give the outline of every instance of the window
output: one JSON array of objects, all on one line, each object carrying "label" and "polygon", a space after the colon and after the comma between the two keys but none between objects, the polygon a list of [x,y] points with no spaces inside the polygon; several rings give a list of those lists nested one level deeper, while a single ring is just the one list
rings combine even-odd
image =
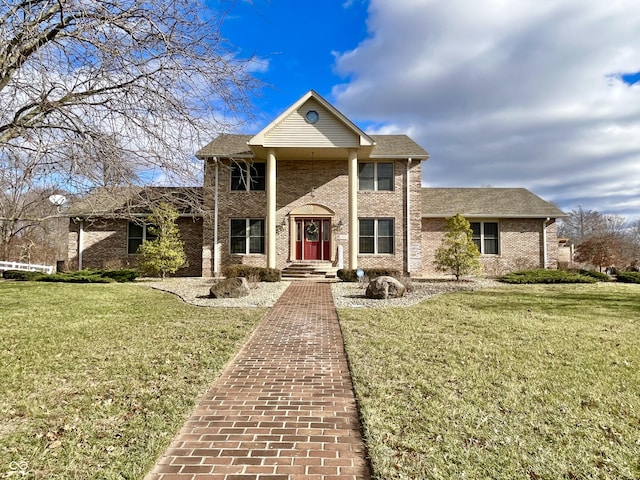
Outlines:
[{"label": "window", "polygon": [[394,250],[394,219],[360,219],[359,224],[359,254],[392,254]]},{"label": "window", "polygon": [[359,170],[359,190],[364,191],[393,191],[393,182],[394,178],[393,169],[394,165],[393,163],[371,162],[363,162],[358,164]]},{"label": "window", "polygon": [[233,254],[265,254],[264,220],[260,219],[231,219],[230,244],[230,252]]},{"label": "window", "polygon": [[499,251],[498,222],[471,222],[470,225],[473,232],[473,240],[481,254],[490,254],[497,255]]},{"label": "window", "polygon": [[129,222],[128,229],[128,245],[127,249],[128,254],[136,254],[138,249],[142,244],[144,240],[151,241],[157,238],[157,237],[149,232],[149,227],[153,227],[151,225],[134,223],[135,222]]},{"label": "window", "polygon": [[233,162],[231,168],[231,191],[265,191],[266,163],[257,163]]}]

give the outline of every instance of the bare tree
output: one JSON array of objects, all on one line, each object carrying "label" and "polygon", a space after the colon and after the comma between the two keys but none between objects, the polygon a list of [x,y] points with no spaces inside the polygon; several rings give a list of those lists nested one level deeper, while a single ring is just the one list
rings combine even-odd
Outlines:
[{"label": "bare tree", "polygon": [[[79,196],[97,187],[121,191],[121,186],[162,182],[181,185],[194,185],[200,183],[201,165],[192,157],[197,148],[221,132],[227,131],[249,117],[249,94],[257,85],[250,73],[251,59],[238,60],[219,32],[226,12],[211,12],[194,0],[0,0],[0,171],[13,172],[0,179],[0,226],[4,241],[34,213],[29,205],[34,202],[41,205],[50,193],[61,189]],[[26,201],[24,191],[41,192],[40,198]]]},{"label": "bare tree", "polygon": [[31,245],[28,252],[32,253],[34,240],[41,240],[44,229],[52,227],[44,224],[57,213],[55,207],[47,200],[50,195],[56,193],[55,189],[39,183],[38,165],[30,157],[10,152],[6,155],[12,159],[0,168],[0,261],[18,257],[25,244]]},{"label": "bare tree", "polygon": [[559,236],[566,237],[578,245],[595,235],[603,229],[605,224],[602,214],[594,210],[585,210],[581,205],[577,209],[571,210],[568,217],[563,219],[559,230]]}]

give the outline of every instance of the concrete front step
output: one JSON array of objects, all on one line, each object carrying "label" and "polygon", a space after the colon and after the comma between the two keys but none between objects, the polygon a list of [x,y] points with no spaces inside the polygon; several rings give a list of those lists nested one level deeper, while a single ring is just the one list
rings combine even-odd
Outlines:
[{"label": "concrete front step", "polygon": [[282,270],[282,279],[300,280],[319,279],[335,279],[338,268],[334,267],[329,262],[301,262],[292,264],[284,269]]}]

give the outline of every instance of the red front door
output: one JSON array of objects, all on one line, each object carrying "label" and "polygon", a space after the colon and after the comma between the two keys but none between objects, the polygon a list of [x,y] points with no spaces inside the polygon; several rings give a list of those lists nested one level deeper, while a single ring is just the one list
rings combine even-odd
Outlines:
[{"label": "red front door", "polygon": [[298,260],[330,260],[330,220],[319,218],[309,218],[307,219],[300,219],[296,221],[297,234],[296,237],[296,256]]}]

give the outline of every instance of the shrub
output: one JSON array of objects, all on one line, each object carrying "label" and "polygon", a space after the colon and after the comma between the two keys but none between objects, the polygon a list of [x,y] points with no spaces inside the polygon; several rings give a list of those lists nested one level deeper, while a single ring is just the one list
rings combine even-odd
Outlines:
[{"label": "shrub", "polygon": [[82,270],[82,271],[59,273],[48,275],[44,275],[36,279],[36,281],[43,282],[53,282],[76,283],[111,283],[116,281],[110,278],[101,276],[98,272],[86,270]]},{"label": "shrub", "polygon": [[[380,276],[390,276],[394,277],[399,278],[400,274],[398,270],[387,269],[381,268],[373,268],[369,269],[363,269],[365,277],[374,278]],[[337,275],[339,279],[345,282],[358,282],[357,269],[341,269],[337,271]]]},{"label": "shrub", "polygon": [[119,270],[102,270],[97,272],[101,277],[108,278],[112,279],[119,283],[133,282],[139,275],[138,271],[131,269],[121,269]]},{"label": "shrub", "polygon": [[596,279],[590,276],[582,275],[578,273],[556,270],[547,270],[542,269],[538,270],[527,270],[510,273],[498,278],[498,280],[505,283],[516,284],[547,284],[570,283],[597,283]]},{"label": "shrub", "polygon": [[34,271],[32,271],[7,270],[3,272],[3,278],[12,280],[21,281],[34,281],[39,278],[45,275],[47,275],[43,273]]},{"label": "shrub", "polygon": [[257,278],[262,282],[279,282],[281,279],[281,271],[278,269],[274,269],[244,265],[231,265],[223,269],[222,274],[227,278],[244,277],[248,279],[251,278]]},{"label": "shrub", "polygon": [[579,274],[593,278],[600,282],[608,282],[610,281],[610,277],[605,273],[594,270],[584,270],[584,269],[579,271]]},{"label": "shrub", "polygon": [[617,276],[617,280],[618,282],[627,283],[640,283],[640,272],[620,272]]},{"label": "shrub", "polygon": [[123,269],[121,270],[85,270],[52,274],[47,274],[40,272],[10,270],[3,273],[3,278],[21,281],[64,282],[69,283],[108,283],[117,282],[121,283],[134,281],[140,274],[135,270],[129,269]]},{"label": "shrub", "polygon": [[173,274],[182,266],[186,265],[187,259],[184,249],[184,243],[180,238],[180,232],[176,223],[179,213],[173,207],[166,203],[161,203],[146,220],[153,226],[149,226],[150,232],[157,237],[151,241],[144,240],[137,252],[140,256],[139,268],[144,272],[152,276],[159,276],[163,281],[167,274]]},{"label": "shrub", "polygon": [[458,212],[455,216],[446,219],[445,234],[441,241],[441,245],[436,249],[434,264],[438,270],[450,273],[455,276],[457,282],[461,276],[471,274],[478,275],[482,273],[482,265],[480,261],[480,253],[476,245],[473,240],[473,231],[468,220]]}]

